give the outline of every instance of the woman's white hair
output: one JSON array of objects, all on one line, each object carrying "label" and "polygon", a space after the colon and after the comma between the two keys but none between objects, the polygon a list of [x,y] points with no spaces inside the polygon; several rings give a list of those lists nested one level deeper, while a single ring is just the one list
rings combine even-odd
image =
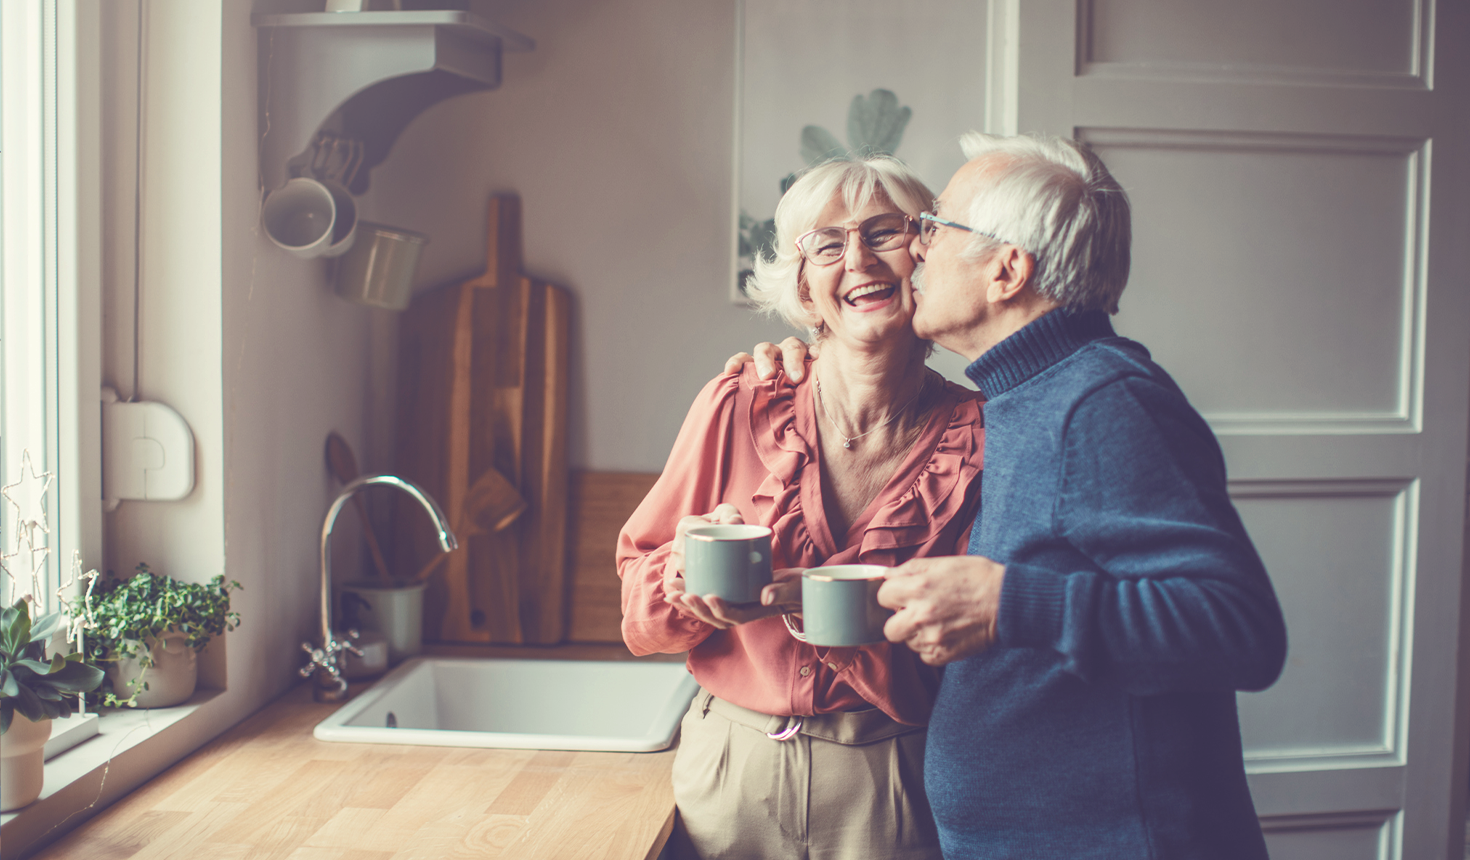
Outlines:
[{"label": "woman's white hair", "polygon": [[763,312],[779,316],[794,327],[806,330],[815,340],[825,336],[825,327],[805,310],[800,302],[806,294],[803,261],[794,241],[807,231],[823,226],[816,223],[824,208],[840,197],[849,212],[859,212],[875,198],[884,197],[917,222],[919,213],[932,205],[933,193],[906,164],[891,156],[877,155],[864,157],[838,157],[809,168],[786,191],[776,209],[775,219],[774,259],[767,259],[757,250],[753,273],[746,282],[746,293]]},{"label": "woman's white hair", "polygon": [[1131,211],[1127,195],[1095,154],[1074,141],[1048,136],[1002,136],[971,132],[960,139],[966,159],[991,158],[995,167],[983,174],[968,211],[950,216],[976,230],[991,234],[999,240],[973,232],[964,255],[972,259],[984,259],[1003,243],[1017,245],[1037,258],[1031,286],[1044,297],[1073,310],[1103,309],[1115,314],[1131,267]]}]

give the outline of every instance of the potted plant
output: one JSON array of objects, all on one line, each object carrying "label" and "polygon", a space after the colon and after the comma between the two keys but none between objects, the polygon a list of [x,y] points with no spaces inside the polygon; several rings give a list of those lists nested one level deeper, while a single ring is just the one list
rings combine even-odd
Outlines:
[{"label": "potted plant", "polygon": [[45,658],[46,641],[65,625],[65,616],[60,612],[45,614],[32,621],[28,601],[24,597],[0,612],[0,811],[10,811],[27,805],[39,796],[44,782],[44,746],[51,733],[51,721],[77,712],[79,694],[97,689],[104,674],[80,652]]},{"label": "potted plant", "polygon": [[107,664],[107,687],[102,704],[115,707],[164,707],[184,702],[193,695],[197,682],[197,654],[212,638],[239,625],[239,614],[230,610],[230,591],[242,586],[219,575],[204,584],[182,582],[150,570],[146,564],[139,564],[134,575],[124,579],[111,574],[86,597],[87,655],[99,664]]}]

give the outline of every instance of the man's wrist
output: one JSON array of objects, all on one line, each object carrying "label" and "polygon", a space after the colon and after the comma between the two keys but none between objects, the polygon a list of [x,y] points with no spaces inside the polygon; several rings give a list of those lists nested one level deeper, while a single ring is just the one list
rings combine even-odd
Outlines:
[{"label": "man's wrist", "polygon": [[1036,566],[1016,563],[1006,565],[997,602],[995,632],[997,644],[1015,647],[1053,647],[1060,639],[1064,624],[1067,578]]}]

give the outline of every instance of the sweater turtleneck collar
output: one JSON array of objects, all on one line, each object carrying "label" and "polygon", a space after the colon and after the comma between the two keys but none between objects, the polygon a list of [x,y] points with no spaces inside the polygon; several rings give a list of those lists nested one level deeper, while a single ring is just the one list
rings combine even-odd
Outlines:
[{"label": "sweater turtleneck collar", "polygon": [[1106,312],[1101,310],[1075,311],[1055,309],[1034,320],[987,351],[966,368],[966,374],[989,400],[995,398],[1066,358],[1091,341],[1116,336]]}]

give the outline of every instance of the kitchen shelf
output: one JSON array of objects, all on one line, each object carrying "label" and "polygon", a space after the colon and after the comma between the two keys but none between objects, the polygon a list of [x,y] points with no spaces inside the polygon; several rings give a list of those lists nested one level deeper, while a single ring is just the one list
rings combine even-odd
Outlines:
[{"label": "kitchen shelf", "polygon": [[258,30],[261,163],[267,189],[278,187],[291,177],[310,174],[329,157],[315,146],[320,138],[359,141],[358,164],[349,189],[355,194],[366,192],[370,170],[385,160],[398,135],[419,113],[453,95],[492,89],[501,83],[501,53],[533,50],[533,40],[469,12],[448,10],[253,14],[252,23]]}]

